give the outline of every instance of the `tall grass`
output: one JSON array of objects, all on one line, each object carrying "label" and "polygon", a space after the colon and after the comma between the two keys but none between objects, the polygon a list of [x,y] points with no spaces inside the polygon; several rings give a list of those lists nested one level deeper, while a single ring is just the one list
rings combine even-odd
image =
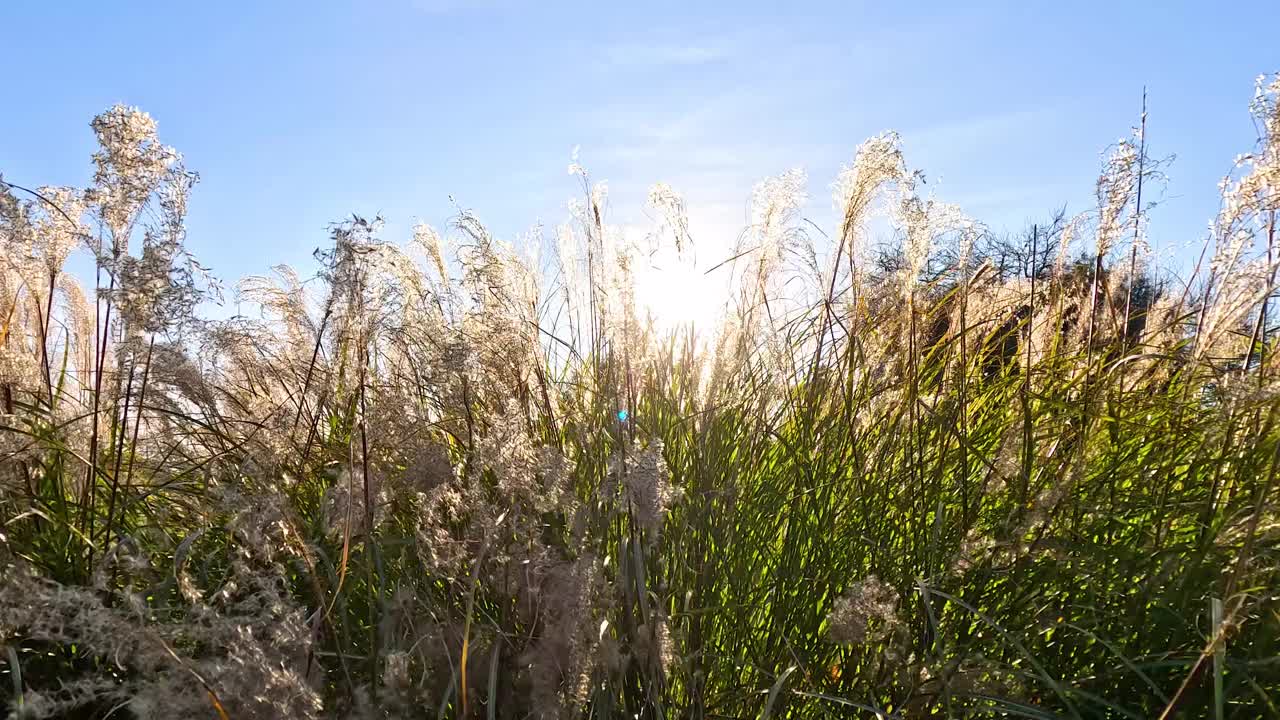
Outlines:
[{"label": "tall grass", "polygon": [[[1275,213],[1280,207],[1280,80],[1258,81],[1259,146],[1229,174],[1200,266],[1189,280],[1160,275],[1148,262],[1141,188],[1161,170],[1146,154],[1145,133],[1113,148],[1100,174],[1095,211],[1033,228],[1026,242],[1001,242],[956,209],[927,198],[892,134],[868,140],[832,186],[840,224],[816,244],[803,221],[804,175],[793,171],[756,187],[750,224],[724,267],[735,277],[722,326],[702,334],[659,331],[640,311],[632,277],[644,251],[605,223],[604,190],[574,165],[585,189],[547,262],[533,262],[463,212],[443,235],[424,225],[406,246],[381,240],[378,223],[357,218],[335,226],[317,276],[305,282],[287,267],[235,287],[249,314],[215,322],[196,313],[218,288],[184,249],[185,202],[195,181],[144,113],[117,106],[96,119],[95,183],[88,189],[6,187],[0,195],[0,400],[0,638],[4,701],[13,717],[689,717],[1043,718],[1280,717],[1280,548],[1278,371],[1268,301],[1276,281]],[[664,184],[649,195],[660,223],[648,241],[689,246],[683,200]],[[88,296],[62,266],[75,247],[94,254],[97,286]]]}]

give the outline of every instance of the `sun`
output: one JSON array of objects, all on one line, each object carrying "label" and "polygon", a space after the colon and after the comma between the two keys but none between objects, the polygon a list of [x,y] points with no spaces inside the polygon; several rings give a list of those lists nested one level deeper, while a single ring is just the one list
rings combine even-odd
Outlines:
[{"label": "sun", "polygon": [[634,265],[635,288],[637,309],[641,316],[648,316],[660,332],[691,332],[704,337],[712,334],[721,321],[728,293],[724,272],[707,273],[689,253],[678,253],[673,247],[663,247],[649,254],[641,254]]}]

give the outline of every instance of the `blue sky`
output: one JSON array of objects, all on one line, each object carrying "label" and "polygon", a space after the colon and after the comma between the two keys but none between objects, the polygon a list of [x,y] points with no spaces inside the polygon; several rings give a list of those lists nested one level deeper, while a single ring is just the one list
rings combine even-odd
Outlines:
[{"label": "blue sky", "polygon": [[1199,241],[1216,207],[1216,182],[1255,137],[1246,109],[1256,74],[1280,70],[1280,52],[1265,31],[1280,26],[1280,3],[896,3],[581,3],[439,0],[342,2],[165,3],[39,2],[10,0],[0,7],[0,42],[7,60],[5,112],[0,113],[0,172],[18,184],[84,184],[90,176],[91,116],[117,101],[139,106],[158,118],[162,140],[179,148],[202,177],[191,205],[189,245],[223,278],[259,272],[278,262],[303,263],[326,238],[326,225],[353,212],[386,216],[389,235],[406,236],[414,220],[443,225],[454,212],[450,194],[508,239],[539,221],[554,226],[577,187],[565,171],[573,146],[595,178],[609,180],[614,221],[642,224],[646,188],[661,179],[683,193],[691,209],[695,244],[712,254],[744,225],[752,183],[797,165],[809,171],[812,218],[830,218],[828,184],[862,139],[888,128],[902,132],[908,163],[925,171],[933,192],[996,228],[1016,229],[1064,204],[1073,212],[1088,207],[1102,149],[1136,125],[1143,84],[1150,94],[1149,139],[1152,155],[1176,154],[1163,206],[1152,217],[1152,239],[1163,249]]}]

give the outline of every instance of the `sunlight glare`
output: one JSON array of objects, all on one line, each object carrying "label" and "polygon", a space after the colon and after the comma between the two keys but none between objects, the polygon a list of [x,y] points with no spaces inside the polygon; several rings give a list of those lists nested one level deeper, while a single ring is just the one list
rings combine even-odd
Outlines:
[{"label": "sunlight glare", "polygon": [[678,254],[673,247],[664,245],[651,254],[640,255],[635,266],[636,301],[643,316],[651,317],[658,332],[691,331],[704,337],[713,332],[723,316],[725,298],[724,273],[705,274],[705,269],[698,266],[689,253]]}]

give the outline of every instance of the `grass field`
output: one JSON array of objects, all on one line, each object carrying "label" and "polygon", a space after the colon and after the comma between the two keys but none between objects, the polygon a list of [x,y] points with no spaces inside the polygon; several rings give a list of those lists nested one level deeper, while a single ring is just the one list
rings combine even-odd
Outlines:
[{"label": "grass field", "polygon": [[[929,196],[891,134],[867,140],[831,187],[840,222],[822,234],[803,222],[804,179],[794,172],[759,183],[733,256],[723,324],[697,334],[652,323],[634,292],[635,265],[658,244],[685,253],[692,244],[682,199],[665,185],[650,194],[654,231],[639,242],[609,226],[602,189],[575,166],[583,191],[540,262],[494,237],[465,211],[442,233],[420,226],[407,244],[382,239],[377,221],[354,218],[335,226],[314,279],[285,268],[234,286],[246,313],[224,320],[200,316],[216,285],[185,249],[184,213],[195,179],[141,111],[115,106],[96,119],[95,183],[87,189],[4,186],[0,200],[0,700],[16,718],[590,717],[595,718],[1280,718],[1280,361],[1268,307],[1280,258],[1280,79],[1263,78],[1252,106],[1261,137],[1228,177],[1199,262],[1187,278],[1160,273],[1150,261],[1143,194],[1160,175],[1140,132],[1111,149],[1097,183],[1097,208],[1004,238]],[[97,277],[75,278],[63,267],[71,252],[93,254]]]}]

